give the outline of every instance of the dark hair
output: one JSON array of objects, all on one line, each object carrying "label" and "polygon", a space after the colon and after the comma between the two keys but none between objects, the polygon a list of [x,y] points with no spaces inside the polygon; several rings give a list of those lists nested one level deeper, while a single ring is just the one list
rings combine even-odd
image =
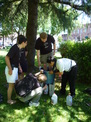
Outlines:
[{"label": "dark hair", "polygon": [[56,67],[56,63],[57,59],[55,58],[50,57],[47,59],[47,63],[55,62],[54,63],[53,68],[52,69],[54,73],[59,72],[59,71]]},{"label": "dark hair", "polygon": [[53,69],[53,71],[56,67],[56,63],[57,59],[55,57],[53,60],[52,58],[52,62],[54,62]]},{"label": "dark hair", "polygon": [[20,34],[17,38],[18,45],[19,44],[23,43],[21,42],[26,42],[27,40],[27,38],[25,36],[21,35]]},{"label": "dark hair", "polygon": [[49,57],[47,60],[47,63],[55,62],[54,63],[56,62],[56,58]]}]

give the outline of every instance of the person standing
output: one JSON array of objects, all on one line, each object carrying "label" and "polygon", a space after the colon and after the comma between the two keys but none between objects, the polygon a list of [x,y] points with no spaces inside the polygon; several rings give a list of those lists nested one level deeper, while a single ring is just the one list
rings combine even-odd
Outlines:
[{"label": "person standing", "polygon": [[[9,104],[13,104],[17,101],[11,99],[12,94],[14,87],[14,83],[15,85],[16,80],[18,80],[18,74],[19,60],[19,55],[20,49],[25,48],[27,44],[27,40],[23,35],[19,35],[18,38],[19,43],[12,46],[9,51],[5,57],[6,65],[5,69],[5,73],[7,81],[8,84],[9,82],[9,86],[7,92],[7,103]],[[22,69],[20,69],[21,71],[22,73]]]},{"label": "person standing", "polygon": [[24,49],[23,47],[20,51],[20,65],[22,69],[22,73],[20,70],[18,73],[19,80],[24,78],[24,74],[27,73],[28,66],[27,57],[26,59],[28,52],[26,46]]},{"label": "person standing", "polygon": [[[54,40],[53,36],[49,35],[44,32],[43,31],[40,35],[40,36],[36,41],[35,48],[37,51],[37,58],[39,67],[40,67],[42,63],[43,65],[44,70],[47,70],[47,59],[51,56],[52,58],[54,54],[55,55],[55,38]],[[54,51],[53,49],[54,52],[52,53],[52,45],[53,43]],[[50,68],[50,65],[49,66]]]},{"label": "person standing", "polygon": [[[53,68],[55,74],[62,75],[62,83],[61,87],[60,94],[63,95],[65,94],[66,90],[65,91],[66,87],[67,81],[69,81],[70,91],[72,97],[76,96],[75,95],[75,82],[77,74],[77,65],[75,61],[67,58],[55,59],[56,58],[52,59],[49,59],[48,62],[52,64],[51,65]],[[53,73],[53,71],[50,71],[50,73]]]}]

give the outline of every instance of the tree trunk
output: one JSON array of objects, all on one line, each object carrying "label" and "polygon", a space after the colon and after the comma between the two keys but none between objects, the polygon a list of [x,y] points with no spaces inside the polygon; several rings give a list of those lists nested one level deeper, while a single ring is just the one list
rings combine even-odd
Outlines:
[{"label": "tree trunk", "polygon": [[2,44],[4,47],[4,34],[3,37],[3,44]]},{"label": "tree trunk", "polygon": [[28,57],[27,55],[28,63],[28,72],[33,72],[34,67],[35,53],[35,46],[37,31],[37,23],[38,9],[38,4],[39,0],[28,0],[28,17],[27,30],[26,37],[27,35],[28,46],[27,44],[28,48]]}]

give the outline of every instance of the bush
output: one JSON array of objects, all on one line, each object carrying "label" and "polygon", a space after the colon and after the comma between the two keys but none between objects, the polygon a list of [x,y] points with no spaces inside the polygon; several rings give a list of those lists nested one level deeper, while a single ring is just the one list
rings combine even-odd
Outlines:
[{"label": "bush", "polygon": [[68,58],[72,59],[76,61],[78,66],[78,74],[77,81],[83,82],[86,83],[90,83],[91,81],[91,70],[90,72],[91,68],[91,39],[87,40],[86,42],[78,43],[74,43],[71,41],[66,42],[60,45],[59,51],[61,52],[62,57]]}]

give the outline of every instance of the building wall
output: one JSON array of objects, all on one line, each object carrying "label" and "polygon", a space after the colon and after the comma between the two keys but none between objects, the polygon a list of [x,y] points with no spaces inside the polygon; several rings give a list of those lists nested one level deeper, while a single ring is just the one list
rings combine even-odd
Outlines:
[{"label": "building wall", "polygon": [[87,38],[91,38],[91,23],[89,24],[85,24],[81,27],[76,28],[71,34],[72,35],[64,34],[62,35],[63,39],[64,42],[65,38],[67,40],[73,40],[78,41],[82,41]]},{"label": "building wall", "polygon": [[[17,33],[16,33],[9,35],[5,37],[4,35],[4,37],[0,36],[0,45],[4,46],[8,46],[12,44],[12,45],[16,43],[17,41]],[[12,40],[13,38],[13,42]]]}]

